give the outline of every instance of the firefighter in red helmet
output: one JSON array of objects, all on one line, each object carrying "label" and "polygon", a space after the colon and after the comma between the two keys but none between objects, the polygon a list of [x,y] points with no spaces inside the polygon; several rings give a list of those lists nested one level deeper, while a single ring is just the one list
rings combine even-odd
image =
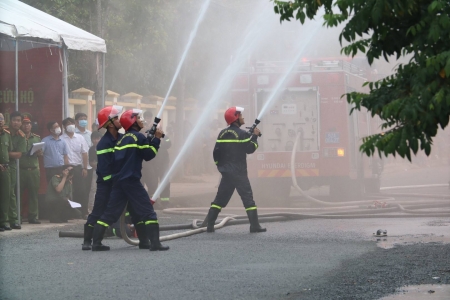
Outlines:
[{"label": "firefighter in red helmet", "polygon": [[243,203],[250,222],[250,233],[266,232],[266,229],[261,227],[258,220],[257,209],[256,205],[254,201],[251,186],[247,174],[247,170],[246,155],[254,152],[258,147],[257,138],[260,134],[260,130],[256,127],[252,134],[239,128],[245,123],[242,113],[245,110],[241,107],[232,107],[227,109],[224,116],[226,121],[229,126],[221,131],[217,139],[213,153],[214,160],[217,167],[222,176],[215,199],[211,204],[207,218],[207,232],[214,232],[214,225],[219,213],[228,203],[235,189],[238,191]]},{"label": "firefighter in red helmet", "polygon": [[99,130],[105,128],[107,131],[100,140],[96,148],[96,151],[98,162],[96,171],[97,175],[97,188],[95,196],[95,200],[93,209],[84,226],[84,241],[82,245],[82,250],[91,250],[92,237],[95,224],[104,212],[107,206],[109,200],[112,187],[112,178],[114,159],[114,148],[117,142],[122,136],[118,131],[122,128],[122,127],[119,121],[119,116],[122,111],[122,106],[107,106],[100,110],[98,113]]},{"label": "firefighter in red helmet", "polygon": [[[150,198],[140,181],[143,160],[148,161],[155,157],[159,148],[160,140],[163,134],[162,130],[157,129],[154,138],[150,139],[139,132],[144,126],[141,110],[133,109],[124,112],[120,118],[120,122],[126,132],[117,143],[114,149],[114,161],[112,181],[113,183],[110,199],[106,209],[94,226],[92,251],[104,251],[110,248],[101,244],[104,234],[107,228],[119,219],[120,216],[127,204],[127,198],[130,207],[135,214],[132,218],[140,240],[139,248],[148,248],[152,251],[162,251],[170,249],[162,245],[159,240],[159,226],[156,214],[150,201]],[[139,235],[139,231],[147,233],[145,235]]]}]

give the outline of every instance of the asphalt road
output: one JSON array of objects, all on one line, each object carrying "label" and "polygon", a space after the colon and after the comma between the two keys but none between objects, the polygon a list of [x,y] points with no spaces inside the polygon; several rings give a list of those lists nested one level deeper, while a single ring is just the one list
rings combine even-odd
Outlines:
[{"label": "asphalt road", "polygon": [[[0,233],[0,299],[221,299],[378,299],[407,284],[433,283],[438,284],[450,284],[450,244],[441,243],[450,240],[450,218],[415,218],[406,219],[306,220],[263,224],[269,229],[266,233],[250,234],[247,225],[225,227],[212,234],[206,233],[166,242],[172,248],[168,251],[155,253],[129,246],[119,239],[106,239],[104,243],[112,247],[112,251],[99,253],[81,250],[81,239],[58,238],[58,230],[82,230],[81,222],[63,227],[48,226],[45,230],[34,232],[24,231],[11,234]],[[176,224],[188,222],[193,216],[179,216],[159,213],[161,224]],[[380,228],[387,229],[389,237],[378,240],[371,235]],[[391,247],[381,247],[386,243],[391,243]],[[429,237],[436,238],[429,244]]]}]

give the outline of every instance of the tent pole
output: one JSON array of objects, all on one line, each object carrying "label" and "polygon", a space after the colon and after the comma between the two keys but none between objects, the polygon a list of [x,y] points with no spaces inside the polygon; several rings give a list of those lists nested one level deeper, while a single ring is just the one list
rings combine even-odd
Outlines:
[{"label": "tent pole", "polygon": [[102,107],[106,106],[105,105],[105,59],[106,53],[102,53]]},{"label": "tent pole", "polygon": [[67,47],[63,46],[63,59],[64,57],[63,64],[64,64],[63,69],[63,110],[64,108],[63,115],[63,119],[69,117],[68,88],[68,70],[67,66],[68,62],[67,55]]},{"label": "tent pole", "polygon": [[[16,186],[12,188],[16,188],[17,215],[17,219],[19,226],[21,223],[21,211],[20,206],[21,202],[20,199],[21,197],[20,192],[20,188],[19,159],[16,159]],[[18,52],[19,42],[17,38],[15,41],[15,110],[19,112],[18,93],[19,95],[18,86]]]}]

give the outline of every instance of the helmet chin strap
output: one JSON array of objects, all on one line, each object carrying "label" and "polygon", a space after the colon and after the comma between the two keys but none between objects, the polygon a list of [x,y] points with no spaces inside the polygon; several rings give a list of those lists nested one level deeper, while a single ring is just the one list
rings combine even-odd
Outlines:
[{"label": "helmet chin strap", "polygon": [[115,125],[114,120],[110,118],[109,120],[116,130],[118,131],[121,129],[119,128]]},{"label": "helmet chin strap", "polygon": [[235,121],[238,125],[239,128],[242,124],[241,124],[239,116],[240,116],[240,112],[238,115],[238,119]]}]

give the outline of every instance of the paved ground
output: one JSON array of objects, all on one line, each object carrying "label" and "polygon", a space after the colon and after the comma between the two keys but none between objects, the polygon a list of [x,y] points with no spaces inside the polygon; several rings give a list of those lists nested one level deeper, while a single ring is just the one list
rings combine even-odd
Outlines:
[{"label": "paved ground", "polygon": [[[131,247],[118,239],[108,239],[104,242],[113,248],[110,252],[98,253],[80,250],[81,239],[58,238],[58,230],[81,230],[81,224],[73,224],[31,233],[25,231],[0,239],[0,293],[1,299],[225,299],[377,299],[406,284],[435,283],[450,283],[450,246],[439,243],[415,244],[387,249],[377,248],[377,239],[371,235],[377,227],[388,228],[390,236],[421,237],[432,234],[450,238],[449,221],[437,218],[417,219],[402,220],[385,219],[357,220],[311,220],[271,223],[266,224],[269,232],[261,234],[249,234],[247,225],[226,227],[213,234],[201,234],[165,243],[172,248],[167,252],[153,253]],[[180,223],[187,222],[188,216],[161,215],[163,223]]]},{"label": "paved ground", "polygon": [[[378,299],[407,284],[435,283],[450,284],[450,245],[443,243],[450,240],[450,218],[415,218],[404,219],[309,220],[267,223],[268,233],[248,234],[248,225],[229,226],[212,234],[205,233],[181,239],[165,242],[172,248],[167,252],[152,253],[129,246],[119,239],[108,239],[104,242],[112,247],[111,251],[100,254],[81,250],[81,239],[58,238],[58,230],[70,230],[81,231],[83,220],[77,220],[65,225],[46,224],[36,225],[25,224],[22,230],[0,234],[0,299]],[[175,205],[207,206],[214,195],[214,187],[205,187],[216,180],[210,178],[189,190],[192,195],[188,197],[177,196],[180,201]],[[197,217],[188,215],[171,215],[158,211],[161,224],[175,224],[186,223]],[[388,238],[376,239],[372,234],[379,228],[388,230]],[[239,201],[235,198],[230,205],[241,208]],[[441,177],[439,169],[429,174]],[[447,193],[448,189],[442,188],[441,193]],[[435,178],[432,182],[438,182],[441,178]],[[293,196],[293,202],[301,201]]]}]

